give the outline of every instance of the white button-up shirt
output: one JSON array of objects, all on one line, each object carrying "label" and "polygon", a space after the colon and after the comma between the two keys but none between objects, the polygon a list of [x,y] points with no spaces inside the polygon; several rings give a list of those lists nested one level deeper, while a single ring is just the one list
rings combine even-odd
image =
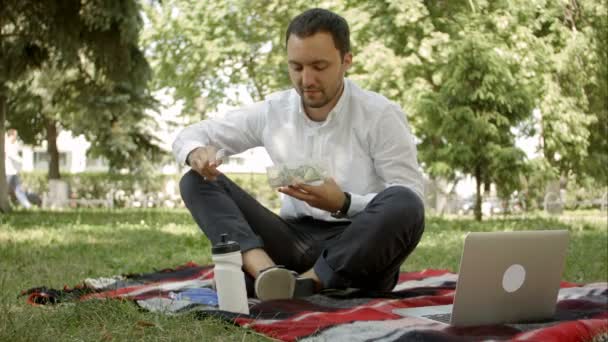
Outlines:
[{"label": "white button-up shirt", "polygon": [[19,154],[19,146],[17,142],[11,143],[5,137],[5,172],[6,176],[12,176],[17,174],[21,169],[22,163],[22,159]]},{"label": "white button-up shirt", "polygon": [[[265,100],[228,113],[222,118],[205,120],[187,127],[180,132],[173,144],[173,152],[178,162],[185,163],[188,154],[197,147],[209,145],[226,150],[227,155],[237,154],[254,147],[264,146],[274,164],[296,164],[306,160],[321,162],[343,191],[351,193],[351,205],[347,216],[352,216],[362,211],[377,193],[390,186],[404,186],[410,188],[422,199],[423,191],[423,178],[417,162],[415,142],[402,110],[397,104],[376,93],[363,90],[350,80],[345,79],[343,94],[324,122],[311,121],[304,111],[300,97],[294,89],[272,94]],[[327,221],[336,221],[328,212],[310,206],[304,202],[283,194],[280,215],[285,218],[308,216]]]}]

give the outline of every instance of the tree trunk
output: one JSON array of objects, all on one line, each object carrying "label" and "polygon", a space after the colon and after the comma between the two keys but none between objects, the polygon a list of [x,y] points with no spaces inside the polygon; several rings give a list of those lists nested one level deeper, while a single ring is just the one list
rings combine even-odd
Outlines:
[{"label": "tree trunk", "polygon": [[491,192],[491,182],[489,180],[485,180],[483,186],[484,184],[484,194],[488,194],[488,196]]},{"label": "tree trunk", "polygon": [[0,84],[0,212],[8,213],[11,209],[9,201],[8,185],[7,183],[5,165],[5,128],[4,124],[6,120],[7,88],[2,84]]},{"label": "tree trunk", "polygon": [[49,156],[49,165],[48,176],[49,180],[54,179],[60,179],[59,160],[59,154],[57,146],[57,123],[53,120],[49,119],[47,122],[47,152]]},{"label": "tree trunk", "polygon": [[480,165],[475,167],[476,190],[476,197],[474,211],[475,220],[480,221],[482,220],[482,212],[481,208],[482,204],[481,189],[483,182],[482,176],[481,173],[481,169]]}]

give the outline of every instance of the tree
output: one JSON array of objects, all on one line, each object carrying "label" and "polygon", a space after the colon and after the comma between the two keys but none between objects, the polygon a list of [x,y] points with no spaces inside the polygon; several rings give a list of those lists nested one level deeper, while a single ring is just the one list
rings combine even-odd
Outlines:
[{"label": "tree", "polygon": [[457,37],[462,28],[461,20],[465,22],[470,10],[469,1],[450,1],[434,2],[418,0],[392,1],[376,1],[348,0],[346,3],[351,25],[356,61],[353,68],[353,77],[370,89],[377,91],[398,102],[408,111],[412,110],[416,95],[415,90],[423,88],[437,91],[440,84],[439,70],[448,62],[448,53],[447,42]]},{"label": "tree", "polygon": [[604,166],[608,161],[608,143],[605,137],[608,132],[608,96],[606,88],[608,83],[608,75],[606,68],[608,53],[608,23],[606,17],[607,9],[605,1],[574,0],[561,2],[545,1],[537,1],[534,5],[536,9],[519,14],[520,24],[529,27],[536,39],[533,49],[543,51],[545,65],[535,69],[543,80],[538,105],[540,116],[532,118],[530,125],[538,128],[530,130],[529,134],[538,134],[540,138],[539,148],[546,161],[544,165],[554,169],[550,173],[559,175],[564,186],[568,179],[584,179],[583,175],[588,175],[596,179],[601,184],[606,184],[608,172]]},{"label": "tree", "polygon": [[542,50],[530,50],[538,42],[530,29],[519,23],[533,12],[536,5],[518,1],[513,2],[497,1],[489,2],[467,1],[433,2],[418,0],[369,2],[353,0],[348,2],[350,8],[363,17],[354,31],[355,40],[362,46],[356,77],[368,87],[380,92],[401,103],[408,113],[415,133],[421,140],[418,146],[421,163],[431,178],[443,178],[455,182],[461,174],[473,175],[477,180],[477,218],[481,215],[479,193],[483,184],[496,183],[501,197],[508,197],[519,185],[517,173],[524,171],[524,153],[515,146],[515,130],[521,127],[530,115],[541,83],[538,77]]},{"label": "tree", "polygon": [[552,63],[545,77],[545,93],[540,104],[541,117],[542,152],[550,164],[566,179],[571,174],[582,174],[588,172],[605,179],[605,167],[596,168],[598,161],[607,161],[606,152],[605,126],[606,104],[605,92],[607,79],[602,73],[602,64],[605,65],[606,46],[602,46],[602,28],[600,23],[606,12],[605,4],[588,1],[572,1],[567,3],[553,4],[554,15],[543,20],[549,28],[542,36],[551,50],[550,59]]},{"label": "tree", "polygon": [[416,109],[420,143],[421,159],[427,161],[427,172],[438,175],[457,171],[473,175],[476,180],[476,196],[475,215],[477,219],[481,220],[481,187],[492,182],[499,184],[506,188],[503,192],[510,193],[515,187],[511,179],[519,179],[518,175],[523,169],[525,153],[515,146],[515,135],[512,130],[531,114],[534,103],[534,95],[519,75],[520,69],[517,63],[505,54],[496,49],[497,44],[491,36],[469,31],[463,39],[453,42],[454,46],[449,58],[450,62],[443,68],[442,77],[443,81],[438,92],[430,91],[422,92]]},{"label": "tree", "polygon": [[68,128],[76,134],[83,134],[91,144],[89,152],[91,156],[103,157],[108,160],[111,173],[124,168],[133,172],[144,172],[149,171],[149,167],[160,160],[166,153],[159,148],[159,139],[154,133],[158,127],[146,110],[157,106],[156,101],[146,92],[142,93],[132,88],[128,85],[119,85],[109,89],[98,89],[93,97],[83,93],[76,103],[84,103],[85,105],[76,107],[66,113],[73,117],[66,121],[71,123]]},{"label": "tree", "polygon": [[[598,114],[605,105],[606,64],[601,57],[606,55],[606,29],[605,4],[596,4],[591,0],[574,0],[566,2],[510,0],[483,1],[475,0],[438,1],[410,0],[347,1],[320,1],[313,5],[339,12],[350,22],[355,62],[348,76],[401,104],[406,109],[415,134],[420,137],[419,154],[422,166],[433,177],[442,177],[454,182],[462,175],[479,175],[478,185],[496,183],[500,197],[507,198],[521,186],[519,174],[533,169],[515,144],[516,137],[536,134],[532,108],[541,108],[543,113],[582,113],[573,117],[549,116],[543,134],[549,146],[567,146],[560,154],[567,152],[568,168],[576,171],[598,169],[579,156],[595,154],[594,160],[602,161],[606,159],[604,134],[608,119]],[[311,5],[297,0],[288,5],[278,0],[248,3],[240,1],[214,3],[183,0],[172,0],[144,8],[150,23],[144,38],[150,48],[147,52],[157,76],[153,87],[171,89],[178,100],[183,100],[185,113],[196,112],[203,116],[226,100],[226,92],[242,84],[255,101],[274,91],[289,86],[285,64],[283,34],[290,18]],[[566,44],[572,34],[572,22],[576,23],[578,37],[573,45]],[[585,43],[599,52],[581,57]],[[566,122],[567,140],[561,136],[563,129],[551,129]],[[565,63],[571,58],[579,58],[575,63]],[[557,111],[547,108],[566,108]],[[569,143],[572,136],[576,144]]]},{"label": "tree", "polygon": [[[291,18],[311,6],[309,2],[299,0],[287,2],[278,0],[249,2],[243,1],[211,1],[173,0],[147,6],[143,8],[150,23],[144,34],[144,44],[150,47],[146,53],[155,71],[154,89],[170,89],[175,99],[184,102],[183,112],[191,114],[196,111],[201,119],[208,112],[216,110],[219,103],[230,103],[231,98],[226,95],[228,91],[238,91],[232,104],[240,104],[243,95],[248,95],[255,101],[261,100],[270,93],[290,87],[285,50],[285,32]],[[314,5],[329,8],[338,6],[332,1],[320,1]]]},{"label": "tree", "polygon": [[[32,70],[41,70],[50,72],[67,73],[76,71],[80,76],[76,78],[87,84],[105,85],[111,89],[126,84],[131,85],[130,89],[138,89],[137,80],[141,80],[142,76],[133,74],[143,70],[141,66],[145,64],[145,60],[138,48],[138,34],[142,24],[139,14],[139,4],[134,1],[81,2],[77,0],[65,1],[25,1],[9,0],[4,2],[0,9],[0,97],[0,147],[3,147],[4,131],[7,103],[17,103],[9,98],[9,89],[21,87],[17,83],[27,78]],[[6,180],[3,167],[0,173],[0,209],[4,211],[8,210]],[[49,94],[48,99],[56,100],[55,94]],[[51,124],[49,127],[49,136],[53,135]],[[2,161],[4,157],[2,148],[0,154]]]},{"label": "tree", "polygon": [[[142,164],[157,161],[164,153],[159,149],[157,139],[152,133],[157,126],[146,113],[147,109],[156,107],[156,102],[148,93],[145,81],[114,83],[95,80],[85,72],[72,69],[61,72],[51,68],[34,72],[30,81],[22,94],[14,94],[13,117],[9,120],[12,126],[18,129],[23,140],[30,144],[37,144],[46,139],[50,158],[49,179],[59,179],[58,151],[56,143],[57,129],[67,129],[77,135],[83,134],[92,145],[88,152],[92,156],[102,156],[110,162],[110,171],[125,168],[132,171],[140,168]],[[140,75],[150,74],[147,70],[134,73]]]},{"label": "tree", "polygon": [[590,11],[592,14],[588,20],[591,32],[591,40],[595,56],[595,74],[590,83],[586,86],[586,90],[589,100],[589,109],[590,113],[595,113],[597,120],[589,126],[590,140],[587,149],[587,153],[588,157],[585,163],[585,173],[604,186],[608,186],[608,153],[608,42],[608,8],[605,1],[593,4]]}]

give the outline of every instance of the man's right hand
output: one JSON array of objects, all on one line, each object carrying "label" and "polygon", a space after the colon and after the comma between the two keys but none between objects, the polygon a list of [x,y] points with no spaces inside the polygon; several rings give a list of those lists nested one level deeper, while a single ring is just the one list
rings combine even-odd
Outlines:
[{"label": "man's right hand", "polygon": [[216,169],[222,163],[222,159],[216,160],[217,149],[212,146],[206,146],[204,147],[199,147],[190,152],[188,156],[188,163],[192,169],[208,180],[213,181],[222,173]]}]

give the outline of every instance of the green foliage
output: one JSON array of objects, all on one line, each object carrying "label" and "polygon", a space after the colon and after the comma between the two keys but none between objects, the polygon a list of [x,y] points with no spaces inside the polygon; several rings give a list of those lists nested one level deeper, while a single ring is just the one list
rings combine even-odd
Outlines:
[{"label": "green foliage", "polygon": [[[149,207],[165,207],[169,205],[183,207],[178,187],[181,175],[166,175],[154,173],[134,174],[128,174],[93,172],[86,172],[73,174],[63,174],[63,180],[69,184],[70,199],[112,199],[114,207],[120,208],[134,206],[136,201],[138,206]],[[277,191],[269,186],[266,175],[260,174],[227,174],[228,177],[270,210],[278,211],[280,203]],[[27,190],[41,195],[48,191],[48,180],[45,173],[37,172],[21,173],[22,182]],[[76,207],[88,205],[73,202],[72,206]],[[167,192],[167,186],[173,187],[173,194]]]},{"label": "green foliage", "polygon": [[[442,82],[437,91],[422,91],[415,112],[416,116],[414,121],[418,129],[420,156],[423,163],[429,166],[430,176],[440,176],[452,179],[459,173],[474,175],[479,184],[492,182],[498,184],[502,197],[507,199],[518,186],[519,175],[524,171],[525,154],[514,146],[515,136],[513,129],[530,116],[534,102],[534,92],[528,87],[517,63],[499,48],[500,44],[491,40],[493,36],[469,31],[462,39],[452,41],[453,47],[449,56],[450,63],[441,68]],[[478,205],[481,200],[478,192]],[[432,165],[440,163],[438,167]]]},{"label": "green foliage", "polygon": [[228,174],[228,177],[266,207],[275,212],[279,210],[281,205],[278,191],[269,186],[267,176],[264,174]]},{"label": "green foliage", "polygon": [[[552,183],[563,181],[555,168],[544,158],[540,157],[532,159],[528,164],[526,172],[521,179],[521,188],[518,193],[525,206],[529,211],[542,210],[545,196]],[[578,175],[566,183],[562,199],[565,209],[585,209],[594,208],[598,209],[602,208],[602,201],[604,197],[608,192],[608,189],[602,181],[589,176],[582,175]],[[552,189],[552,191],[557,191],[557,189]]]},{"label": "green foliage", "polygon": [[10,117],[10,126],[17,129],[20,139],[29,144],[37,145],[46,138],[44,134],[46,127],[46,122],[44,117],[40,115],[40,111],[43,105],[41,96],[35,96],[30,90],[33,86],[34,81],[32,77],[27,77],[18,82],[13,82],[8,88],[9,93],[7,107],[7,112],[12,114]]},{"label": "green foliage", "polygon": [[[164,193],[167,182],[172,181],[174,184],[179,181],[178,175],[162,175],[158,174],[145,177],[133,174],[100,173],[86,172],[88,173],[64,174],[62,178],[69,184],[70,198],[77,199],[106,199],[111,198],[115,206],[120,208],[131,204],[135,201],[142,201],[142,199],[151,200],[153,206],[163,206],[163,200],[170,199]],[[47,191],[48,187],[48,181],[46,175],[38,172],[32,173],[22,173],[23,185],[30,191],[41,194]],[[142,206],[148,206],[145,202]]]},{"label": "green foliage", "polygon": [[[19,127],[28,138],[41,140],[44,126],[49,118],[61,122],[63,127],[84,135],[93,143],[92,156],[104,156],[112,162],[114,170],[125,167],[140,172],[160,155],[153,137],[154,126],[143,110],[155,106],[145,88],[149,80],[153,89],[165,91],[184,104],[183,112],[203,117],[229,98],[238,105],[247,93],[255,100],[290,86],[285,58],[284,33],[290,18],[309,7],[325,7],[344,15],[351,27],[355,63],[348,76],[369,89],[379,92],[405,107],[415,134],[420,137],[419,156],[425,171],[433,177],[443,177],[451,181],[464,176],[477,176],[482,184],[496,183],[500,196],[506,198],[525,187],[518,180],[528,178],[534,168],[514,144],[516,138],[541,135],[540,151],[550,172],[573,181],[588,176],[605,185],[608,181],[608,44],[607,2],[591,0],[563,1],[531,0],[457,1],[390,0],[248,1],[238,0],[221,2],[184,0],[139,3],[134,1],[82,2],[24,1],[8,0],[0,11],[1,33],[0,79],[20,80],[1,85],[9,100],[10,124]],[[147,49],[142,54],[137,45],[142,24],[140,9],[147,22],[140,40]],[[33,75],[26,71],[43,66],[43,71]],[[151,77],[144,57],[148,58],[155,77]],[[531,108],[539,109],[540,115],[531,116]]]},{"label": "green foliage", "polygon": [[159,146],[161,142],[155,133],[158,129],[158,125],[147,111],[157,107],[157,103],[147,91],[139,90],[127,83],[113,86],[110,90],[102,86],[95,86],[83,92],[75,89],[79,84],[72,85],[74,99],[69,103],[69,108],[62,117],[63,126],[70,129],[75,135],[82,134],[92,145],[87,152],[90,157],[103,157],[109,161],[111,170],[127,169],[133,172],[141,172],[154,163],[161,161],[166,154]]},{"label": "green foliage", "polygon": [[[410,121],[416,134],[423,141],[419,145],[419,156],[425,170],[433,177],[443,177],[453,180],[466,174],[475,176],[474,165],[482,165],[486,170],[480,173],[483,183],[496,182],[501,197],[507,197],[522,185],[517,181],[532,168],[514,145],[516,134],[522,136],[540,134],[545,145],[541,147],[550,167],[564,175],[586,173],[605,183],[608,158],[608,135],[607,92],[608,28],[606,3],[587,0],[570,2],[536,1],[465,1],[431,2],[419,0],[397,1],[370,1],[348,0],[348,12],[356,14],[353,30],[356,54],[353,78],[398,102],[410,113]],[[541,109],[542,117],[532,117],[529,112],[535,107]]]},{"label": "green foliage", "polygon": [[124,72],[132,67],[131,63],[138,59],[137,36],[142,23],[138,14],[139,8],[137,2],[131,1],[82,2],[75,0],[59,2],[53,1],[28,1],[6,0],[0,11],[2,38],[0,42],[3,53],[0,57],[0,84],[16,81],[31,68],[39,67],[48,62],[61,69],[77,66],[84,62],[93,64],[97,72],[112,80],[123,79],[132,74]]},{"label": "green foliage", "polygon": [[606,2],[587,2],[587,8],[588,14],[587,21],[589,25],[586,31],[590,38],[594,53],[594,57],[588,67],[592,68],[595,72],[591,77],[585,88],[586,93],[589,101],[589,114],[597,117],[596,121],[590,124],[589,128],[590,134],[589,143],[587,149],[588,158],[585,160],[584,171],[596,180],[601,184],[608,185],[608,168],[604,167],[608,164],[608,116],[608,15],[606,14],[608,10]]},{"label": "green foliage", "polygon": [[592,71],[587,67],[589,54],[587,52],[589,43],[584,35],[574,35],[564,42],[565,46],[557,53],[553,55],[554,67],[553,73],[546,76],[546,94],[540,105],[542,116],[542,126],[544,141],[543,152],[547,159],[561,172],[566,174],[572,170],[581,170],[582,164],[587,157],[587,151],[590,135],[589,126],[598,119],[594,116],[587,114],[588,102],[587,98],[583,92],[584,86]]},{"label": "green foliage", "polygon": [[562,176],[570,176],[586,174],[605,184],[608,184],[608,170],[605,166],[608,161],[608,142],[606,138],[608,131],[608,74],[607,70],[608,48],[608,34],[607,5],[605,1],[581,0],[574,2],[546,2],[546,13],[543,17],[544,25],[542,39],[549,52],[548,57],[550,61],[548,72],[544,74],[546,87],[540,106],[542,116],[540,124],[544,143],[543,152],[548,161]]},{"label": "green foliage", "polygon": [[602,201],[604,201],[604,209],[605,211],[608,192],[608,188],[606,185],[592,177],[588,176],[579,176],[573,180],[575,181],[568,182],[566,194],[565,198],[563,199],[565,203],[565,207],[572,210],[589,209],[593,208],[600,209],[602,208]]},{"label": "green foliage", "polygon": [[54,137],[47,127],[56,127],[57,123],[77,134],[84,134],[93,145],[91,151],[92,156],[105,156],[113,168],[136,168],[144,162],[158,160],[162,155],[158,142],[152,133],[154,129],[153,122],[145,111],[156,106],[146,87],[151,74],[148,64],[138,46],[139,32],[143,24],[140,14],[140,5],[135,1],[83,2],[76,0],[62,2],[50,1],[9,1],[4,3],[0,12],[0,43],[3,53],[0,59],[0,85],[6,89],[8,94],[8,121],[10,126],[17,128],[25,141],[34,144],[49,138],[48,145],[55,145]]},{"label": "green foliage", "polygon": [[284,48],[284,33],[291,18],[308,6],[302,1],[291,2],[277,1],[208,1],[174,0],[154,3],[144,8],[151,25],[144,34],[143,40],[149,48],[146,54],[154,66],[155,76],[154,87],[158,89],[167,87],[173,90],[175,99],[184,101],[184,112],[190,114],[194,113],[204,116],[207,112],[215,110],[219,104],[226,100],[226,90],[235,85],[244,86],[251,97],[259,101],[271,92],[286,88],[289,84]]},{"label": "green foliage", "polygon": [[554,168],[549,164],[545,158],[534,158],[528,163],[528,167],[525,174],[521,179],[521,196],[525,206],[529,210],[543,210],[543,203],[547,188],[550,182],[557,180],[559,176]]}]

